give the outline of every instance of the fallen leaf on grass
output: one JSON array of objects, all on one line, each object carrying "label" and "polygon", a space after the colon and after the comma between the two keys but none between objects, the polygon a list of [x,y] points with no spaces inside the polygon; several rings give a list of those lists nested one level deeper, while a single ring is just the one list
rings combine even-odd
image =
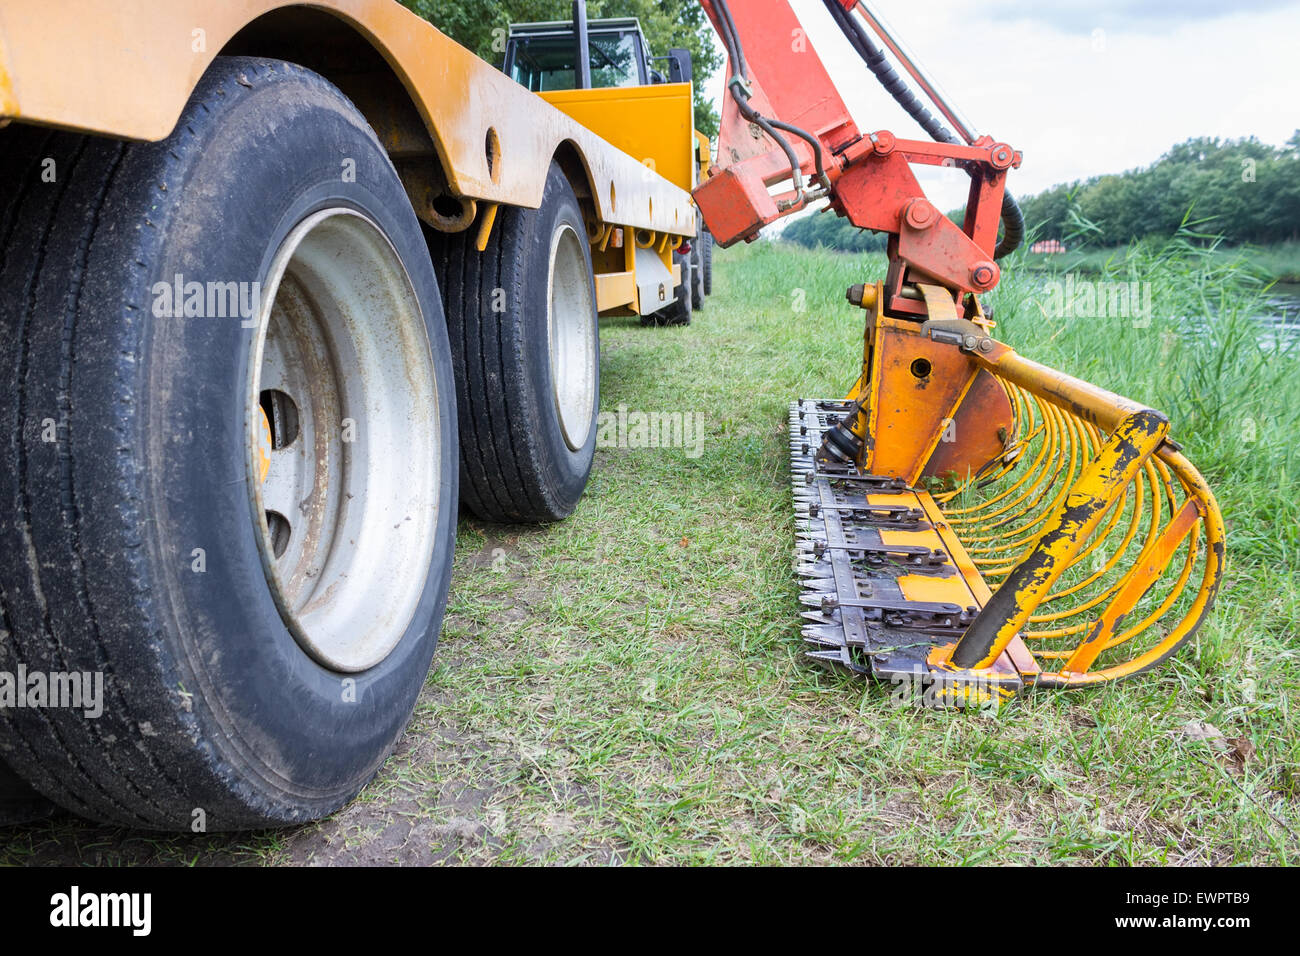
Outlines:
[{"label": "fallen leaf on grass", "polygon": [[1229,766],[1236,772],[1243,772],[1248,762],[1254,757],[1255,747],[1247,736],[1228,738],[1217,727],[1207,722],[1192,720],[1184,724],[1181,729],[1184,736],[1191,740],[1204,742],[1212,749],[1219,752]]},{"label": "fallen leaf on grass", "polygon": [[1214,725],[1208,722],[1193,720],[1189,720],[1182,726],[1181,731],[1184,736],[1191,740],[1204,742],[1213,748],[1223,750],[1228,748],[1228,743],[1224,734]]},{"label": "fallen leaf on grass", "polygon": [[1229,756],[1232,763],[1237,771],[1244,771],[1247,763],[1254,757],[1255,747],[1248,737],[1244,736],[1230,739],[1231,749]]}]

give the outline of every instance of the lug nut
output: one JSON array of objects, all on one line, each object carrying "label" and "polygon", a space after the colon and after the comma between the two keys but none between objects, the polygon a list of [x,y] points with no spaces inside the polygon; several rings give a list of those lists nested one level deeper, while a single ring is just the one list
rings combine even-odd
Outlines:
[{"label": "lug nut", "polygon": [[996,284],[999,272],[998,268],[994,263],[986,261],[978,263],[972,268],[971,275],[972,284],[982,290],[988,289]]},{"label": "lug nut", "polygon": [[935,221],[937,213],[933,205],[922,199],[914,199],[908,206],[905,216],[907,223],[915,229],[925,229]]}]

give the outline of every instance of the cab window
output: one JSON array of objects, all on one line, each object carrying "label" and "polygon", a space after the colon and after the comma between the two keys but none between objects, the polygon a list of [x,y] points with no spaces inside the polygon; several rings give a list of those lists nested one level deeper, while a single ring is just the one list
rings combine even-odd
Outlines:
[{"label": "cab window", "polygon": [[[560,36],[516,37],[511,73],[512,79],[534,92],[574,89],[576,81],[575,54],[573,38]],[[633,32],[593,33],[589,38],[591,77],[593,88],[643,86],[638,55],[637,37]]]}]

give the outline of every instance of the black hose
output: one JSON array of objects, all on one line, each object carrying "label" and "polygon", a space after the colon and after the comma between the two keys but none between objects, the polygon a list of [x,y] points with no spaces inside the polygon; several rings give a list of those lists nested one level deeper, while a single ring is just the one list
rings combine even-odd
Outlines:
[{"label": "black hose", "polygon": [[797,157],[788,141],[777,132],[772,123],[760,114],[749,104],[747,95],[740,84],[748,80],[748,70],[741,44],[726,0],[717,0],[715,7],[719,15],[721,38],[736,75],[732,80],[739,79],[740,83],[728,81],[727,87],[741,114],[745,119],[757,125],[783,149],[792,168],[792,173],[797,185],[800,180],[799,165]]},{"label": "black hose", "polygon": [[[918,99],[905,81],[890,64],[884,52],[875,45],[862,25],[836,0],[823,0],[824,5],[869,69],[885,89],[935,142],[954,144],[959,140]],[[1024,215],[1014,197],[1008,190],[1004,190],[1001,212],[1003,236],[994,251],[994,259],[1003,258],[1021,245],[1025,232]]]},{"label": "black hose", "polygon": [[957,138],[919,101],[906,82],[891,65],[884,52],[877,48],[864,28],[837,0],[823,0],[824,4],[859,55],[884,88],[933,140],[944,143],[958,143]]},{"label": "black hose", "polygon": [[1014,251],[1022,244],[1025,236],[1025,220],[1023,212],[1010,192],[1004,190],[1001,214],[1003,229],[1003,237],[995,248],[993,255],[995,260],[1000,259]]},{"label": "black hose", "polygon": [[797,126],[774,119],[768,120],[773,127],[789,132],[805,140],[811,147],[814,153],[815,166],[818,178],[823,186],[829,188],[830,184],[824,165],[824,158],[821,143],[816,137]]},{"label": "black hose", "polygon": [[747,80],[749,76],[748,68],[743,49],[739,39],[739,35],[726,0],[717,0],[714,6],[724,27],[726,34],[723,39],[738,75]]},{"label": "black hose", "polygon": [[791,167],[793,180],[797,189],[802,189],[802,176],[798,157],[788,140],[780,134],[769,120],[757,112],[748,102],[747,98],[742,97],[737,91],[732,93],[743,116],[757,125],[782,148]]},{"label": "black hose", "polygon": [[[745,119],[757,125],[775,142],[782,148],[791,166],[792,178],[798,191],[802,194],[802,176],[799,160],[790,143],[778,130],[783,130],[804,139],[813,149],[818,178],[823,186],[829,186],[829,180],[825,172],[823,151],[819,140],[801,128],[776,119],[770,119],[763,116],[750,105],[748,92],[739,84],[728,81],[728,89]],[[721,28],[721,39],[738,77],[743,82],[749,79],[748,68],[738,31],[726,0],[713,0]]]}]

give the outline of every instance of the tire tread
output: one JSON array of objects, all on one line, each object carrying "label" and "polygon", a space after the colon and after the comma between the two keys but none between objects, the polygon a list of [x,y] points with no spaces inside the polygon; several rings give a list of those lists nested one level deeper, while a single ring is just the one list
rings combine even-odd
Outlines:
[{"label": "tire tread", "polygon": [[[509,523],[557,520],[568,512],[547,486],[546,466],[529,424],[537,411],[529,406],[526,315],[520,305],[524,302],[530,251],[537,252],[539,211],[502,206],[485,251],[478,252],[473,230],[447,235],[426,228],[426,237],[440,280],[456,371],[460,432],[462,501],[477,515],[489,521]],[[498,296],[504,296],[504,308],[497,310]],[[551,176],[563,176],[554,167]]]}]

